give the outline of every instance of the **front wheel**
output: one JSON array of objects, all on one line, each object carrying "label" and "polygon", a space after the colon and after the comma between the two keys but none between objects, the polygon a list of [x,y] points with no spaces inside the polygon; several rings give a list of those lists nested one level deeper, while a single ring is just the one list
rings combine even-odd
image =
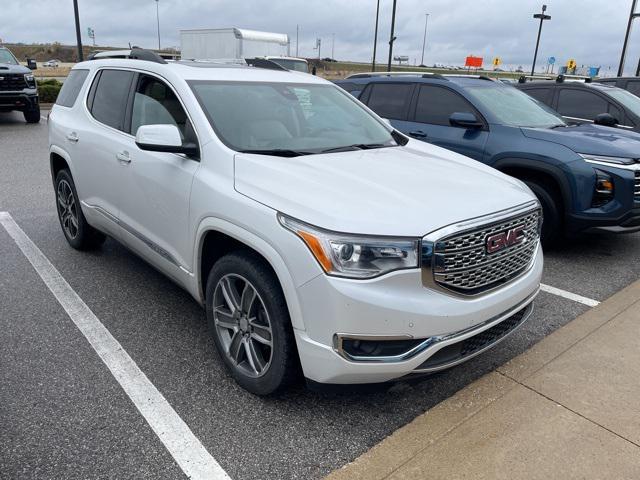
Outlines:
[{"label": "front wheel", "polygon": [[250,252],[238,251],[225,256],[216,262],[209,274],[206,291],[206,312],[209,329],[221,358],[237,383],[250,392],[259,395],[273,394],[292,383],[298,377],[298,358],[287,306],[277,278],[262,258]]},{"label": "front wheel", "polygon": [[563,222],[561,201],[557,193],[550,187],[542,182],[531,180],[523,180],[537,197],[541,204],[543,212],[543,221],[541,239],[543,246],[547,247],[554,246],[563,235]]},{"label": "front wheel", "polygon": [[59,221],[66,239],[73,248],[80,250],[86,250],[98,247],[103,243],[106,237],[88,224],[80,206],[74,182],[69,171],[65,169],[59,172],[56,176],[55,184],[57,212]]},{"label": "front wheel", "polygon": [[41,118],[41,114],[39,105],[33,109],[27,110],[23,112],[26,123],[39,123]]}]

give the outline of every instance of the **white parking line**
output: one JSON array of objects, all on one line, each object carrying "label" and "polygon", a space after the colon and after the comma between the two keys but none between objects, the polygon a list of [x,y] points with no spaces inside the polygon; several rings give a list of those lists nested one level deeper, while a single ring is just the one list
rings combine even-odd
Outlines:
[{"label": "white parking line", "polygon": [[47,121],[47,118],[46,117],[41,115],[40,118],[45,121]]},{"label": "white parking line", "polygon": [[8,212],[0,212],[0,223],[9,234],[71,319],[86,338],[175,460],[184,473],[191,479],[212,480],[231,479],[204,447],[185,423],[117,341],[76,293],[46,257],[17,224]]},{"label": "white parking line", "polygon": [[591,307],[594,307],[600,304],[600,302],[593,299],[588,298],[551,286],[545,284],[541,284],[541,290],[551,294],[559,296]]}]

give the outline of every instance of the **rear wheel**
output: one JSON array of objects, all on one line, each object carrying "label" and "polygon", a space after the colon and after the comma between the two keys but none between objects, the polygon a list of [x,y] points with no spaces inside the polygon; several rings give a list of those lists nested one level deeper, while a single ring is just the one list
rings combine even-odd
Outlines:
[{"label": "rear wheel", "polygon": [[98,247],[103,243],[106,237],[100,232],[89,225],[84,216],[78,200],[77,194],[74,183],[69,170],[63,169],[57,174],[55,182],[56,196],[56,202],[59,221],[66,239],[73,248],[80,250],[86,250]]},{"label": "rear wheel", "polygon": [[523,180],[536,196],[541,204],[543,212],[543,221],[541,239],[543,246],[547,247],[555,245],[563,235],[563,227],[562,202],[558,194],[553,187],[542,181],[525,179]]},{"label": "rear wheel", "polygon": [[277,278],[261,257],[249,252],[238,251],[224,256],[215,263],[209,274],[206,292],[206,312],[209,329],[223,362],[239,385],[256,395],[269,395],[282,389],[294,381],[298,374],[298,359],[286,302]]}]

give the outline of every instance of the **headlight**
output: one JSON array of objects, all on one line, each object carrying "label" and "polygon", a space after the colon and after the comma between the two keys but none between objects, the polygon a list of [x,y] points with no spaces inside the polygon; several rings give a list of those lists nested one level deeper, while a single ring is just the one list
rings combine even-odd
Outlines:
[{"label": "headlight", "polygon": [[374,237],[344,234],[327,231],[293,219],[282,214],[278,214],[279,220],[283,226],[298,235],[304,242],[323,269],[328,274],[343,277],[361,279],[376,277],[395,270],[414,268],[418,268],[418,257],[419,239],[384,237]]},{"label": "headlight", "polygon": [[636,160],[634,158],[620,157],[606,156],[598,155],[582,154],[578,154],[585,160],[591,163],[602,164],[623,165],[627,165],[634,164]]},{"label": "headlight", "polygon": [[25,80],[29,86],[34,86],[35,84],[35,79],[33,74],[25,74],[24,77]]}]

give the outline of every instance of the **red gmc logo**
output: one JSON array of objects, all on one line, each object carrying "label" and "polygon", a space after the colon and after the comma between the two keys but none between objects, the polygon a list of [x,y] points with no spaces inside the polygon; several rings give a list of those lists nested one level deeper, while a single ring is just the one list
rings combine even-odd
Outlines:
[{"label": "red gmc logo", "polygon": [[486,250],[488,254],[492,254],[509,247],[521,243],[525,238],[525,231],[524,226],[520,225],[504,232],[501,232],[487,237],[486,242]]}]

